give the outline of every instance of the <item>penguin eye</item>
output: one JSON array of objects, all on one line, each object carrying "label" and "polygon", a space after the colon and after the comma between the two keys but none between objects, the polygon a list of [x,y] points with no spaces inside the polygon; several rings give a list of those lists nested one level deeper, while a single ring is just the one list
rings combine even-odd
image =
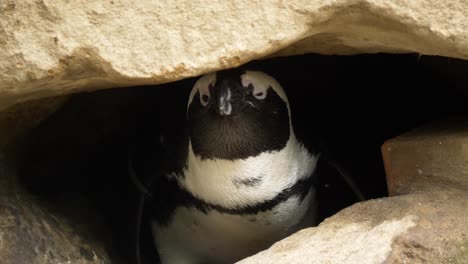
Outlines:
[{"label": "penguin eye", "polygon": [[255,93],[254,96],[255,98],[260,99],[264,99],[263,95],[265,94],[262,92],[257,92],[259,93]]},{"label": "penguin eye", "polygon": [[253,95],[256,99],[260,100],[264,100],[266,97],[267,96],[266,91],[258,90],[253,90]]},{"label": "penguin eye", "polygon": [[200,102],[202,105],[203,106],[207,106],[210,100],[210,90],[212,90],[213,86],[214,85],[210,84],[207,89],[204,89],[200,91]]},{"label": "penguin eye", "polygon": [[210,98],[208,94],[202,94],[200,98],[201,102],[202,105],[205,106],[208,104]]},{"label": "penguin eye", "polygon": [[266,97],[266,91],[261,89],[256,89],[252,83],[249,83],[247,86],[247,91],[252,93],[252,94],[256,99],[261,100],[265,99]]}]

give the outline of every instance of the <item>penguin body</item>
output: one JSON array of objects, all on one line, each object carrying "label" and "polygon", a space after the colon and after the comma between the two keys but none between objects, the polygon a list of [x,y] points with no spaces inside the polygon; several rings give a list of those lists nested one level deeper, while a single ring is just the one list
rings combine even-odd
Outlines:
[{"label": "penguin body", "polygon": [[162,263],[232,263],[267,248],[277,241],[305,227],[315,225],[315,200],[314,175],[319,155],[299,142],[294,133],[288,99],[279,83],[265,73],[235,69],[206,74],[196,82],[189,96],[187,107],[187,133],[177,157],[182,157],[178,168],[171,168],[152,183],[153,200],[152,204],[153,218],[151,225],[156,247]]}]

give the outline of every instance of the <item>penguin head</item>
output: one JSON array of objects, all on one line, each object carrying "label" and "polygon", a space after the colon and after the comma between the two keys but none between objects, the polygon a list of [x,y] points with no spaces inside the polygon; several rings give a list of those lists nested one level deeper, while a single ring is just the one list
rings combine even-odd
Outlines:
[{"label": "penguin head", "polygon": [[202,159],[225,159],[229,160],[242,159],[257,156],[264,152],[278,151],[285,147],[292,132],[288,99],[280,84],[272,77],[262,72],[233,69],[206,74],[197,80],[190,94],[187,109],[187,114],[191,147],[195,155]]}]

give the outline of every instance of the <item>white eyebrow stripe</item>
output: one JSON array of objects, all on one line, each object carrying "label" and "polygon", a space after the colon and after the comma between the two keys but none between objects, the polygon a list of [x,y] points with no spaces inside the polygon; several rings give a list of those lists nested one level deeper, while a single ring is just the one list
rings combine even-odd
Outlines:
[{"label": "white eyebrow stripe", "polygon": [[197,81],[194,85],[190,93],[187,105],[187,110],[193,100],[194,97],[197,91],[201,91],[200,92],[201,95],[203,89],[208,89],[209,85],[214,85],[216,81],[216,74],[214,71],[213,73],[209,73],[204,75],[199,79]]},{"label": "white eyebrow stripe", "polygon": [[279,83],[272,77],[262,72],[258,71],[246,71],[246,73],[241,76],[242,84],[244,87],[248,87],[249,84],[252,84],[254,87],[254,91],[259,91],[264,93],[262,96],[263,98],[267,96],[267,90],[271,87],[278,95],[281,98],[289,105],[288,99],[283,89]]},{"label": "white eyebrow stripe", "polygon": [[246,71],[245,74],[241,75],[241,81],[244,87],[246,87],[251,83],[256,89],[256,85],[265,91],[263,96],[267,97],[267,91],[270,86],[286,104],[290,121],[290,126],[292,126],[291,119],[291,111],[287,95],[281,85],[274,78],[263,72],[257,71]]}]

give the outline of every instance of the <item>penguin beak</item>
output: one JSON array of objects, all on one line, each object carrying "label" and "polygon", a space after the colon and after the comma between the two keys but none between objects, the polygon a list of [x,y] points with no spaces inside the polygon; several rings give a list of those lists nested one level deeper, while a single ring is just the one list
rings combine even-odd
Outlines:
[{"label": "penguin beak", "polygon": [[217,109],[218,113],[222,116],[227,116],[231,115],[232,111],[232,93],[231,89],[227,86],[221,86],[219,91],[219,95],[217,99]]}]

